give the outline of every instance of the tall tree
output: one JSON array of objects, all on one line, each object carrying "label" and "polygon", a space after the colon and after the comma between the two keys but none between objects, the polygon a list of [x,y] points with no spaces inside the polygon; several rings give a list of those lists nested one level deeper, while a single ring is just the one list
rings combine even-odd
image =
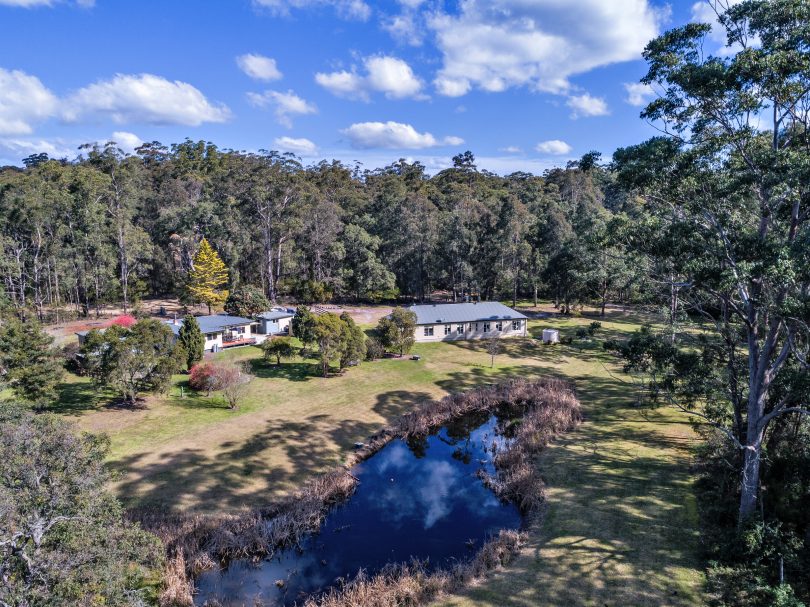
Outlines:
[{"label": "tall tree", "polygon": [[220,305],[224,303],[228,296],[228,292],[225,288],[228,281],[228,270],[221,258],[204,237],[200,243],[198,251],[194,257],[193,267],[189,274],[188,290],[195,301],[203,302],[207,305],[209,314],[211,314],[212,306]]},{"label": "tall tree", "polygon": [[185,364],[190,371],[194,364],[202,360],[205,347],[205,338],[195,317],[191,315],[187,315],[184,319],[178,333],[178,343],[181,345],[186,356]]},{"label": "tall tree", "polygon": [[332,313],[325,313],[315,318],[313,331],[314,337],[319,349],[318,353],[321,365],[323,377],[328,377],[330,363],[341,355],[343,331],[344,324],[340,317]]},{"label": "tall tree", "polygon": [[0,413],[0,604],[27,607],[43,605],[114,605],[139,607],[151,600],[148,590],[150,579],[157,575],[163,563],[163,549],[158,539],[125,520],[121,506],[109,491],[109,473],[105,463],[110,441],[87,433],[79,435],[70,424],[52,415],[34,415],[3,409]]},{"label": "tall tree", "polygon": [[[706,55],[701,47],[711,25],[692,24],[669,31],[649,44],[644,54],[651,68],[642,82],[659,87],[665,93],[647,107],[642,116],[661,122],[672,136],[616,153],[615,158],[626,184],[640,188],[655,219],[657,232],[678,245],[677,255],[657,249],[685,278],[680,286],[684,300],[714,326],[724,361],[728,418],[705,411],[692,411],[719,427],[742,453],[739,517],[741,524],[756,515],[764,437],[771,422],[780,416],[810,414],[807,391],[801,387],[808,372],[807,345],[810,335],[810,275],[807,201],[810,197],[810,57],[807,47],[810,6],[801,0],[748,0],[725,10],[717,3],[729,43],[741,50],[729,58]],[[753,118],[771,121],[767,128],[754,126]],[[736,366],[739,355],[747,361],[743,370]],[[638,244],[649,252],[654,242]]]}]

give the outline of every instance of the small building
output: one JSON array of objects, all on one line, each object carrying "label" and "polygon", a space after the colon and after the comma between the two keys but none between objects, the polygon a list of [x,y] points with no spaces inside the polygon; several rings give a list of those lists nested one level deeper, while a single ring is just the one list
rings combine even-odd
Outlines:
[{"label": "small building", "polygon": [[256,320],[257,320],[256,331],[261,334],[266,335],[291,335],[291,326],[292,320],[295,314],[295,310],[283,308],[275,308],[257,315]]},{"label": "small building", "polygon": [[416,314],[417,322],[415,337],[416,342],[450,341],[464,339],[477,339],[524,336],[527,334],[527,317],[499,302],[490,302],[414,305],[406,308]]},{"label": "small building", "polygon": [[[215,314],[195,317],[205,338],[205,350],[215,352],[225,348],[247,345],[253,345],[263,342],[266,336],[254,332],[255,321],[246,318],[224,314]],[[177,336],[183,321],[176,319],[167,323]]]},{"label": "small building", "polygon": [[559,331],[555,329],[544,329],[542,333],[542,341],[547,344],[555,343],[559,343]]}]

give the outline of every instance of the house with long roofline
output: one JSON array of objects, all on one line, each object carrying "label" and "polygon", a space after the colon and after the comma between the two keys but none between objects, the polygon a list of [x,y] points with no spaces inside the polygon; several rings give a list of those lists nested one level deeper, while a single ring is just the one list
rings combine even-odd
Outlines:
[{"label": "house with long roofline", "polygon": [[508,337],[521,337],[527,335],[527,316],[499,302],[487,301],[483,302],[436,304],[409,305],[406,309],[415,313],[417,321],[415,336],[416,342],[430,342],[481,339]]}]

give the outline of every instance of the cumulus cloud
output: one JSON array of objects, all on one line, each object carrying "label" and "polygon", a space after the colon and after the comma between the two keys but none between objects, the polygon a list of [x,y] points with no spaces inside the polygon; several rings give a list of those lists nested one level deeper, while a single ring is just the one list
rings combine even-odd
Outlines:
[{"label": "cumulus cloud", "polygon": [[236,60],[238,66],[245,74],[254,79],[264,81],[273,81],[281,78],[282,74],[279,70],[274,59],[258,54],[249,53],[237,57]]},{"label": "cumulus cloud", "polygon": [[428,132],[420,133],[412,125],[390,121],[385,122],[368,122],[352,124],[349,128],[340,131],[347,136],[352,146],[357,149],[387,148],[392,149],[422,149],[446,145],[460,145],[465,142],[459,137],[450,136],[438,139]]},{"label": "cumulus cloud", "polygon": [[119,148],[128,153],[133,154],[136,148],[140,147],[144,143],[138,136],[133,133],[124,131],[116,131],[112,133],[111,140],[117,144]]},{"label": "cumulus cloud", "polygon": [[361,75],[353,71],[344,70],[330,73],[316,73],[315,78],[316,82],[337,96],[355,99],[368,100],[370,92],[381,92],[389,99],[422,98],[421,92],[423,84],[406,62],[396,57],[382,55],[368,57],[363,60],[365,74]]},{"label": "cumulus cloud", "polygon": [[315,105],[305,100],[289,89],[286,93],[270,90],[263,93],[248,93],[248,99],[250,103],[257,107],[273,107],[277,121],[284,126],[292,128],[292,117],[298,115],[304,115],[317,113],[317,109]]},{"label": "cumulus cloud", "polygon": [[293,9],[305,9],[314,7],[333,6],[340,18],[351,20],[367,21],[371,15],[371,7],[363,0],[254,0],[254,6],[270,10],[274,14],[284,16],[290,15]]},{"label": "cumulus cloud", "polygon": [[41,82],[38,78],[18,70],[7,70],[0,67],[0,135],[24,135],[33,132],[33,124],[54,115],[58,107],[58,99]]},{"label": "cumulus cloud", "polygon": [[630,105],[638,107],[646,105],[650,99],[655,95],[654,91],[650,85],[639,83],[625,83],[624,87],[627,93],[627,96],[625,100]]},{"label": "cumulus cloud", "polygon": [[227,106],[210,102],[199,90],[190,84],[180,81],[170,81],[162,77],[150,74],[127,75],[119,74],[109,80],[100,81],[83,88],[68,97],[63,115],[66,121],[73,122],[90,117],[108,116],[116,123],[144,123],[160,125],[174,125],[197,126],[204,123],[227,121],[231,114]]},{"label": "cumulus cloud", "polygon": [[282,151],[290,152],[301,155],[313,154],[317,152],[317,145],[309,139],[303,138],[294,138],[285,136],[274,139],[274,143],[277,148]]},{"label": "cumulus cloud", "polygon": [[567,143],[561,140],[548,140],[539,143],[535,146],[535,150],[541,153],[555,155],[564,155],[569,153],[572,151],[572,147]]},{"label": "cumulus cloud", "polygon": [[647,0],[583,0],[573,3],[556,0],[468,0],[460,4],[459,14],[438,12],[429,19],[428,24],[435,34],[438,46],[443,56],[443,63],[434,81],[437,92],[447,96],[462,96],[474,87],[494,92],[525,85],[541,91],[560,93],[570,89],[569,77],[600,67],[639,58],[647,42],[657,34],[660,16]]},{"label": "cumulus cloud", "polygon": [[609,115],[610,114],[607,104],[604,99],[585,93],[583,94],[570,96],[565,104],[572,109],[571,118]]}]

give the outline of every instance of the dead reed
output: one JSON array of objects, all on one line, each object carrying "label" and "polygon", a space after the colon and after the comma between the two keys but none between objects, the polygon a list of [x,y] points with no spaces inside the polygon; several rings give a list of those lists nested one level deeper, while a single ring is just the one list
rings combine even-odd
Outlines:
[{"label": "dead reed", "polygon": [[362,571],[344,586],[332,589],[323,595],[309,598],[302,607],[396,607],[425,605],[443,594],[451,593],[480,578],[488,572],[509,563],[519,551],[525,539],[524,534],[511,530],[501,530],[499,535],[485,543],[473,559],[456,565],[451,568],[428,572],[420,561],[413,561],[409,563],[389,565],[374,576],[368,576]]},{"label": "dead reed", "polygon": [[[554,437],[576,426],[581,418],[579,404],[569,384],[557,379],[543,379],[538,381],[516,380],[480,388],[423,404],[373,436],[347,460],[346,465],[314,479],[292,495],[272,506],[239,515],[204,516],[194,515],[167,517],[164,513],[142,512],[132,516],[163,540],[169,556],[160,603],[162,607],[188,607],[192,604],[193,576],[235,558],[261,558],[298,544],[303,537],[318,530],[330,508],[350,498],[358,481],[351,473],[351,467],[373,455],[393,439],[426,435],[455,418],[473,413],[506,410],[521,419],[507,446],[494,456],[495,476],[482,474],[484,481],[501,497],[512,501],[526,514],[533,512],[543,501],[544,485],[533,459]],[[307,606],[339,607],[357,605],[386,607],[396,605],[419,605],[442,592],[448,592],[491,569],[505,563],[519,548],[521,534],[504,530],[498,537],[486,543],[472,560],[448,570],[428,574],[417,564],[393,565],[373,577],[361,575],[342,588],[331,591]]]}]

